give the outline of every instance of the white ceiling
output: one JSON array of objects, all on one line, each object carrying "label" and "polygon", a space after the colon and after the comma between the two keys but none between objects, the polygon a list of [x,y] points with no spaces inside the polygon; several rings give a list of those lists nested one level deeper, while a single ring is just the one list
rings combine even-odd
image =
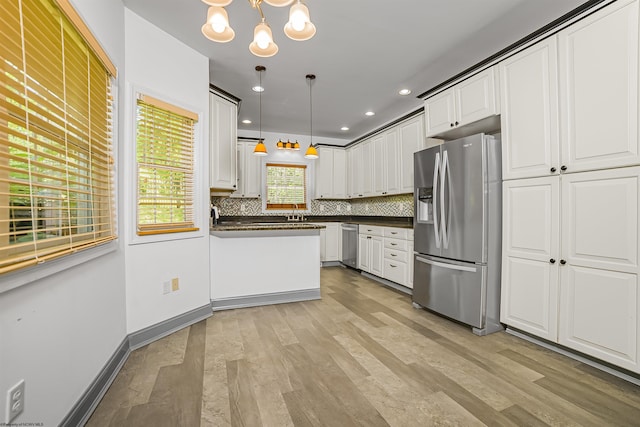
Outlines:
[{"label": "white ceiling", "polygon": [[[283,31],[289,8],[276,8],[263,3],[263,10],[280,50],[272,58],[258,58],[247,50],[260,16],[247,0],[236,0],[226,7],[236,38],[227,44],[211,42],[200,33],[209,7],[200,0],[124,0],[126,7],[196,50],[210,58],[210,82],[242,100],[239,116],[239,135],[245,129],[258,130],[258,94],[250,89],[259,82],[255,65],[264,65],[268,69],[263,73],[262,130],[309,135],[309,87],[304,75],[311,73],[317,76],[313,86],[313,135],[352,140],[421,106],[422,102],[416,96],[506,47],[582,4],[582,0],[305,0],[318,33],[310,40],[301,43],[288,39]],[[413,90],[409,96],[398,96],[398,90],[405,87]],[[372,117],[364,117],[368,109],[377,113]],[[252,125],[241,124],[242,119],[252,119]],[[349,126],[349,131],[340,131],[341,126]]]}]

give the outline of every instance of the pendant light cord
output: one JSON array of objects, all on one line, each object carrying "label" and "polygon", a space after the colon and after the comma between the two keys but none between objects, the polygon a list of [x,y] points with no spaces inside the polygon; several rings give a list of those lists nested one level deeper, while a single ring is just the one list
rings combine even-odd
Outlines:
[{"label": "pendant light cord", "polygon": [[261,124],[262,120],[262,110],[261,105],[262,107],[262,103],[261,101],[263,88],[262,83],[262,74],[263,70],[259,70],[259,84],[260,88],[259,95],[259,141],[261,144],[262,140]]},{"label": "pendant light cord", "polygon": [[313,145],[312,135],[313,133],[313,125],[312,116],[313,116],[312,107],[313,103],[312,102],[312,86],[313,80],[317,77],[313,74],[309,74],[305,76],[307,77],[306,78],[309,82],[309,87],[310,97],[309,95],[310,103],[310,145],[314,146]]}]

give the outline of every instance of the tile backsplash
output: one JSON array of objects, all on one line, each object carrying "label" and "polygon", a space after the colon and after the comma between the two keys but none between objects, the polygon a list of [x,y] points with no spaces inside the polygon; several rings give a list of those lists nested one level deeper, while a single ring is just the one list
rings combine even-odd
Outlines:
[{"label": "tile backsplash", "polygon": [[[330,216],[335,215],[376,216],[413,217],[413,194],[407,194],[349,200],[311,200],[311,212],[305,215]],[[269,212],[262,213],[262,199],[246,199],[223,197],[212,197],[211,202],[218,207],[222,216],[270,216],[274,214]]]}]

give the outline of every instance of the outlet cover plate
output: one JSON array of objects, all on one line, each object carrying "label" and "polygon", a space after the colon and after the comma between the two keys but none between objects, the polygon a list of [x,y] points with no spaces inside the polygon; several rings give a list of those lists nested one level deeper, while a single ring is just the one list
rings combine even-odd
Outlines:
[{"label": "outlet cover plate", "polygon": [[10,424],[19,414],[23,412],[24,408],[25,390],[25,382],[22,378],[17,384],[10,388],[7,392],[7,399],[5,417],[5,423]]}]

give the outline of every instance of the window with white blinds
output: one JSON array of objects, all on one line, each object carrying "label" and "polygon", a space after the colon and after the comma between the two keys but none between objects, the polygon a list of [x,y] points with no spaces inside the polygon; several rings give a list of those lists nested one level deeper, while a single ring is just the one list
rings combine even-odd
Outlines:
[{"label": "window with white blinds", "polygon": [[138,180],[137,185],[137,235],[144,235],[196,231],[194,223],[194,186],[193,177],[194,133],[198,115],[146,95],[139,95],[137,102],[137,114],[136,151]]},{"label": "window with white blinds", "polygon": [[307,209],[307,204],[306,165],[294,164],[273,164],[267,163],[266,168],[267,194],[266,209]]},{"label": "window with white blinds", "polygon": [[114,170],[112,154],[112,80],[115,76],[115,68],[67,0],[1,0],[0,5],[0,274],[37,264],[115,239]]}]

